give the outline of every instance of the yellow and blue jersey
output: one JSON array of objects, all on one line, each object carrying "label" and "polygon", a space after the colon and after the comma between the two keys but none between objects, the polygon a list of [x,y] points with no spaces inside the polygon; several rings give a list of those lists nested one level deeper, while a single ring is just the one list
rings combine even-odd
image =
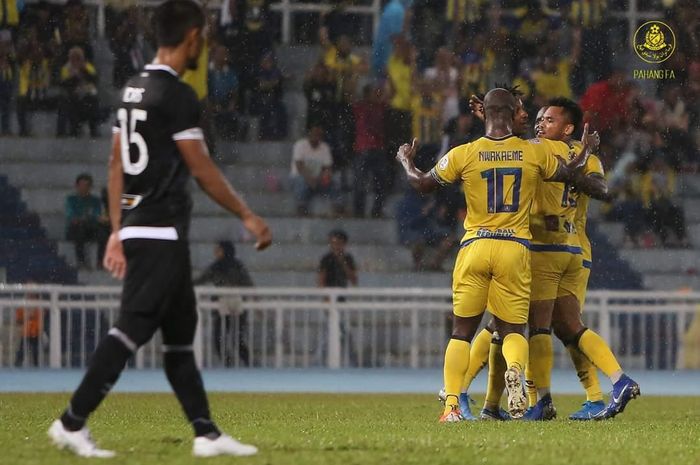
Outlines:
[{"label": "yellow and blue jersey", "polygon": [[442,158],[430,172],[437,182],[444,185],[462,181],[468,210],[464,225],[466,231],[462,241],[463,245],[480,238],[490,238],[514,240],[528,245],[531,238],[529,222],[530,210],[541,181],[553,177],[557,171],[559,162],[555,155],[565,158],[569,152],[568,144],[551,141],[544,143],[539,139],[525,140],[511,135],[500,139],[485,137],[453,149]]},{"label": "yellow and blue jersey", "polygon": [[[581,253],[580,241],[575,223],[575,218],[577,207],[578,194],[572,190],[571,185],[567,183],[543,183],[539,187],[534,201],[530,219],[530,230],[532,235],[533,251],[567,251],[573,253]],[[560,147],[561,142],[544,139],[539,139],[541,143],[554,149]],[[567,160],[576,155],[574,148],[567,145],[568,151]]]},{"label": "yellow and blue jersey", "polygon": [[[586,229],[588,208],[591,199],[586,194],[580,194],[577,198],[577,205],[575,219],[575,226],[577,230],[581,247],[584,267],[591,269],[592,255],[591,243],[586,233]],[[595,174],[604,177],[605,175],[602,163],[598,156],[591,154],[588,159],[585,169],[585,175],[590,175]],[[574,143],[575,148],[580,148],[580,143]]]}]

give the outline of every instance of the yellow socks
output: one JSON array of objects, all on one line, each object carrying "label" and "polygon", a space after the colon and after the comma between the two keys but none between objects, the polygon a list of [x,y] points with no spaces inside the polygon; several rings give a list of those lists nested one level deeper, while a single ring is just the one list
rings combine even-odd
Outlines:
[{"label": "yellow socks", "polygon": [[484,407],[493,410],[497,410],[505,387],[504,374],[506,370],[506,364],[502,350],[502,344],[499,340],[499,343],[491,343],[488,360],[489,363],[487,389]]},{"label": "yellow socks", "polygon": [[538,392],[543,393],[549,392],[551,384],[551,373],[553,366],[553,351],[551,335],[549,331],[545,330],[536,330],[531,332],[531,336],[529,340],[529,359],[526,371],[526,382],[528,397],[531,406],[537,403],[538,396]]},{"label": "yellow socks", "polygon": [[527,365],[528,357],[528,342],[523,335],[515,333],[509,333],[503,340],[502,352],[505,359],[507,368],[515,366],[519,370],[522,372]]},{"label": "yellow socks", "polygon": [[458,396],[467,370],[469,366],[470,348],[470,344],[463,340],[451,338],[446,348],[444,364],[444,383],[446,395],[446,413],[450,410],[452,405],[458,405]]},{"label": "yellow socks", "polygon": [[586,329],[581,335],[578,341],[578,347],[583,354],[597,367],[610,378],[614,378],[617,374],[622,372],[621,368],[615,357],[606,342],[597,334],[590,329]]},{"label": "yellow socks", "polygon": [[474,339],[471,344],[469,366],[462,385],[461,392],[467,392],[473,380],[483,368],[490,359],[489,351],[492,337],[492,333],[488,329],[484,328]]},{"label": "yellow socks", "polygon": [[577,373],[579,379],[586,392],[587,400],[593,402],[604,400],[597,374],[597,369],[585,355],[576,347],[572,345],[567,345],[567,349]]}]

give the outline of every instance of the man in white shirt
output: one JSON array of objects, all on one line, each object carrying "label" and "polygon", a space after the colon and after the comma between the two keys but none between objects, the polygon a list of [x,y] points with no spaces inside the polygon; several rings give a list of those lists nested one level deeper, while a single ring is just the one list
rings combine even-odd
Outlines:
[{"label": "man in white shirt", "polygon": [[335,201],[337,200],[336,189],[333,179],[332,167],[333,161],[329,145],[323,141],[324,129],[319,125],[312,125],[309,129],[308,136],[299,140],[294,144],[290,175],[297,203],[297,211],[300,216],[307,216],[309,212],[310,201],[316,195],[328,197]]}]

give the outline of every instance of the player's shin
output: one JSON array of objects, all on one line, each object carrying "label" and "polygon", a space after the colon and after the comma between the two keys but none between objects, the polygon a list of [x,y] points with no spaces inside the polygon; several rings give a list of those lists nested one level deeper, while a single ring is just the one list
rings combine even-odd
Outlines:
[{"label": "player's shin", "polygon": [[487,387],[484,408],[493,411],[498,411],[501,399],[505,386],[504,375],[507,367],[503,356],[502,347],[503,341],[494,335],[490,347],[488,358],[489,362]]},{"label": "player's shin", "polygon": [[458,405],[458,397],[466,371],[468,370],[470,359],[470,343],[463,339],[453,336],[448,343],[445,354],[444,367],[444,383],[446,394],[445,411],[448,412],[454,406]]},{"label": "player's shin", "polygon": [[[118,378],[126,363],[136,349],[136,345],[132,342],[120,331],[113,329],[100,343],[91,358],[90,365],[79,386],[74,393],[69,406],[61,417],[61,421],[66,429],[70,431],[77,431],[83,428],[88,417],[99,405],[106,396]],[[113,334],[115,330],[117,335]]]},{"label": "player's shin", "polygon": [[597,369],[593,364],[576,346],[569,344],[567,348],[581,384],[585,391],[587,400],[591,402],[597,402],[603,400],[602,390],[598,378]]},{"label": "player's shin", "polygon": [[597,367],[610,378],[612,383],[618,382],[623,373],[621,367],[608,345],[598,334],[585,327],[576,337],[577,345],[581,352]]},{"label": "player's shin", "polygon": [[526,339],[522,334],[516,333],[510,333],[504,337],[503,341],[502,352],[508,368],[516,367],[521,373],[527,364],[528,358],[528,343]]},{"label": "player's shin", "polygon": [[522,374],[523,368],[527,365],[528,353],[528,342],[522,334],[518,333],[510,333],[505,336],[503,340],[503,355],[505,359],[507,367],[504,379],[508,393],[508,409],[510,414],[513,419],[517,419],[522,418],[527,407],[527,399],[523,389]]},{"label": "player's shin", "polygon": [[492,332],[487,328],[483,328],[471,343],[470,353],[469,366],[464,379],[461,390],[462,394],[468,392],[469,387],[478,374],[484,367],[489,359],[490,355],[489,354],[492,336]]},{"label": "player's shin", "polygon": [[221,434],[217,427],[211,419],[208,402],[201,377],[195,361],[191,346],[164,346],[164,364],[166,375],[184,411],[194,430],[195,436],[200,437],[204,436],[213,439],[218,438]]},{"label": "player's shin", "polygon": [[[534,405],[537,401],[537,396],[542,397],[550,392],[551,378],[551,373],[553,366],[553,351],[551,333],[551,329],[545,328],[536,328],[530,330],[528,368],[527,366],[526,375],[530,405]],[[535,390],[534,395],[534,400],[531,396],[531,390]],[[530,387],[534,384],[534,388]]]}]

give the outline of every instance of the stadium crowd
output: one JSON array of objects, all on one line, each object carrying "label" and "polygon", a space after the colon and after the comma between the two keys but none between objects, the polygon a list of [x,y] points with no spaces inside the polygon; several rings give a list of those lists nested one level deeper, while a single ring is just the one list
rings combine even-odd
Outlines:
[{"label": "stadium crowd", "polygon": [[[619,58],[629,50],[629,34],[616,34],[610,9],[617,4],[603,0],[514,1],[460,0],[435,1],[390,0],[384,5],[370,53],[354,45],[361,43],[355,17],[344,10],[352,2],[341,2],[318,20],[319,57],[303,79],[307,134],[295,144],[290,175],[299,215],[310,214],[309,203],[314,196],[329,197],[336,215],[396,217],[401,242],[412,249],[416,269],[439,269],[454,240],[466,207],[454,191],[439,194],[447,198],[424,198],[406,192],[395,212],[385,213],[386,196],[402,189],[395,181],[396,166],[392,159],[398,145],[415,137],[421,142],[418,165],[426,169],[447,149],[483,134],[482,124],[470,114],[468,99],[497,82],[513,83],[523,95],[533,125],[535,112],[552,97],[563,96],[578,100],[588,122],[603,135],[600,151],[616,200],[603,211],[607,219],[624,222],[629,247],[688,246],[683,209],[675,196],[678,173],[697,172],[700,162],[700,13],[693,0],[677,0],[648,6],[662,10],[680,45],[667,66],[675,70],[675,79],[659,80],[655,94],[644,91]],[[56,112],[56,136],[80,136],[86,124],[91,136],[98,136],[100,122],[108,118],[111,101],[96,65],[92,16],[81,0],[69,0],[63,7],[44,1],[25,5],[18,0],[5,0],[0,22],[0,110],[2,135],[12,134],[11,109],[15,109],[19,137],[32,135],[31,116],[36,111]],[[268,0],[225,0],[219,9],[210,9],[207,43],[199,69],[182,77],[193,86],[204,107],[209,139],[250,140],[250,121],[258,121],[258,140],[282,140],[288,137],[288,117],[284,100],[286,77],[277,63],[274,26]],[[113,57],[111,84],[115,90],[152,58],[154,52],[148,18],[150,10],[135,5],[120,7],[115,3],[106,7],[106,32]],[[366,212],[369,187],[372,191],[370,211]],[[435,251],[426,259],[426,246]]]}]

